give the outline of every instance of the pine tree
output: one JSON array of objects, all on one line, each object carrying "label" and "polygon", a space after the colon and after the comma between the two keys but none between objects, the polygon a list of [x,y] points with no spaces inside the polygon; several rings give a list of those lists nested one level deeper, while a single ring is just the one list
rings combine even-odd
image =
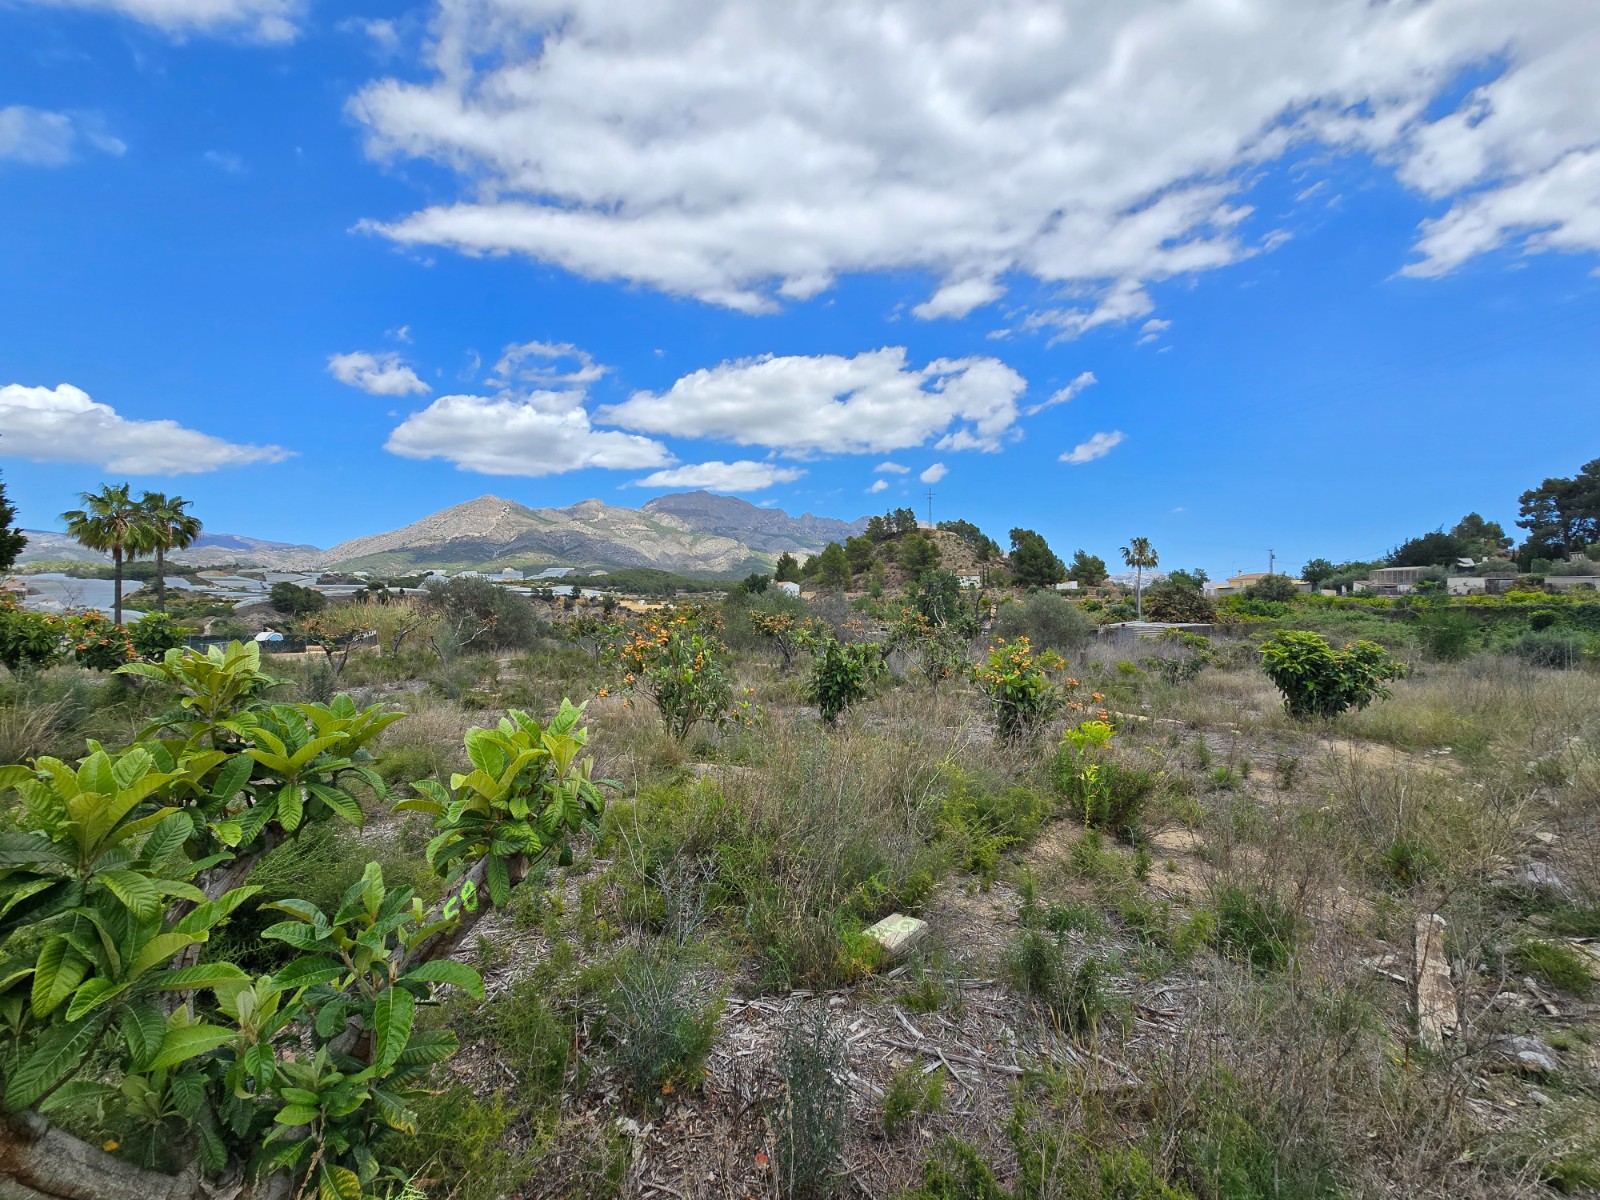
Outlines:
[{"label": "pine tree", "polygon": [[3,482],[0,482],[0,571],[9,570],[27,544],[28,539],[20,530],[14,527],[16,514],[14,506],[8,500]]}]

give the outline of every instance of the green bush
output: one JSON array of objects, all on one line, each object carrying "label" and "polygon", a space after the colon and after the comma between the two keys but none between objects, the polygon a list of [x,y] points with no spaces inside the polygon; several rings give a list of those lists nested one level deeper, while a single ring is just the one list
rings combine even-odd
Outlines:
[{"label": "green bush", "polygon": [[60,620],[48,614],[26,611],[7,599],[0,601],[0,664],[12,671],[41,668],[57,660],[62,654],[64,635]]},{"label": "green bush", "polygon": [[1585,999],[1594,987],[1594,978],[1584,955],[1563,943],[1531,939],[1523,942],[1515,949],[1514,960],[1519,970],[1532,974],[1551,986]]},{"label": "green bush", "polygon": [[817,652],[811,683],[810,698],[817,706],[824,722],[831,725],[848,708],[868,697],[872,683],[882,672],[884,660],[884,647],[872,642],[844,643],[830,637],[823,640]]},{"label": "green bush", "polygon": [[1583,661],[1586,641],[1580,634],[1548,628],[1524,634],[1510,645],[1510,652],[1529,666],[1552,669],[1573,669]]},{"label": "green bush", "polygon": [[894,1073],[884,1094],[882,1118],[885,1136],[892,1138],[915,1116],[940,1112],[944,1105],[944,1073],[942,1067],[926,1073],[914,1062]]},{"label": "green bush", "polygon": [[1390,691],[1382,684],[1400,676],[1401,668],[1379,644],[1359,640],[1335,651],[1322,635],[1305,631],[1281,630],[1260,647],[1264,670],[1283,694],[1286,711],[1295,719],[1330,718],[1352,708],[1362,710],[1375,699],[1389,697]]},{"label": "green bush", "polygon": [[775,1064],[784,1090],[773,1118],[780,1194],[798,1200],[826,1200],[835,1193],[849,1103],[849,1091],[844,1072],[846,1058],[844,1038],[823,1005],[804,1006],[791,1013],[784,1026]]},{"label": "green bush", "polygon": [[705,1060],[716,1034],[720,1006],[701,998],[689,964],[662,946],[623,950],[620,961],[613,966],[614,981],[604,1001],[604,1035],[627,1079],[633,1099],[652,1112],[662,1096],[681,1088],[698,1086],[703,1077]]},{"label": "green bush", "polygon": [[1017,989],[1041,1003],[1064,1032],[1076,1036],[1092,1034],[1111,1005],[1103,984],[1103,964],[1094,956],[1086,957],[1075,966],[1068,965],[1062,941],[1048,938],[1038,930],[1028,929],[1021,933],[1011,950],[1008,961],[1009,975]]},{"label": "green bush", "polygon": [[940,805],[938,825],[941,839],[955,848],[961,867],[992,882],[1001,856],[1008,848],[1031,841],[1051,813],[1051,802],[1028,787],[1016,784],[990,787],[972,775],[953,768],[947,774],[946,788]]},{"label": "green bush", "polygon": [[1214,901],[1215,923],[1213,942],[1220,953],[1248,964],[1258,971],[1271,971],[1287,965],[1299,938],[1300,924],[1294,913],[1274,895],[1265,891],[1250,892],[1240,887],[1231,885],[1222,889]]},{"label": "green bush", "polygon": [[1053,591],[1041,590],[1030,593],[1024,601],[1012,601],[1001,605],[993,626],[992,635],[1010,642],[1025,636],[1034,647],[1068,654],[1082,650],[1094,636],[1096,626],[1084,613],[1078,604]]}]

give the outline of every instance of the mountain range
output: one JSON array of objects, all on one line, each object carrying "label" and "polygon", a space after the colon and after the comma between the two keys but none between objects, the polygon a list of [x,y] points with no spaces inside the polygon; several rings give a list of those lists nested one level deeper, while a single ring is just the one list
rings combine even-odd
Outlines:
[{"label": "mountain range", "polygon": [[[326,549],[229,534],[204,534],[193,547],[168,555],[172,561],[194,566],[235,564],[286,570],[350,570],[397,574],[419,569],[491,569],[560,566],[611,568],[650,567],[681,573],[724,575],[767,569],[784,551],[802,558],[865,530],[866,518],[850,522],[806,514],[796,517],[737,498],[697,491],[656,497],[638,509],[611,506],[593,498],[565,508],[533,509],[490,494],[441,510],[400,529],[356,538]],[[62,533],[26,531],[30,541],[19,561],[105,561],[105,556],[86,550]]]}]

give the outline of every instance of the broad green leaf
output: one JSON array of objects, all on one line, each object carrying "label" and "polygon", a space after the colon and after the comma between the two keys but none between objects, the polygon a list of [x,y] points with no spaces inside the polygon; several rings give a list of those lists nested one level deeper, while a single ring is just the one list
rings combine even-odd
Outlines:
[{"label": "broad green leaf", "polygon": [[152,937],[140,950],[128,968],[128,978],[135,981],[150,970],[166,962],[190,945],[207,940],[206,935],[169,932]]},{"label": "broad green leaf", "polygon": [[293,833],[300,825],[303,815],[304,799],[300,787],[296,784],[285,784],[278,793],[277,816],[278,823],[286,832]]},{"label": "broad green leaf", "polygon": [[165,1016],[157,1006],[145,1000],[134,1000],[123,1007],[119,1019],[119,1027],[136,1070],[146,1070],[149,1061],[160,1049],[166,1030]]},{"label": "broad green leaf", "polygon": [[164,991],[211,989],[221,985],[249,981],[249,975],[231,962],[218,961],[179,968],[162,973],[154,981],[155,989]]},{"label": "broad green leaf", "polygon": [[88,1013],[97,1009],[126,991],[131,984],[125,982],[120,984],[102,977],[95,977],[88,980],[80,986],[66,1009],[65,1016],[68,1021],[75,1021]]},{"label": "broad green leaf", "polygon": [[151,1063],[150,1070],[156,1070],[171,1066],[206,1053],[229,1042],[236,1036],[236,1032],[225,1027],[206,1024],[197,1024],[169,1028],[159,1051]]},{"label": "broad green leaf", "polygon": [[379,994],[374,1004],[373,1021],[376,1043],[373,1064],[375,1072],[381,1075],[391,1070],[409,1042],[414,1019],[415,999],[409,992],[397,987],[389,987]]},{"label": "broad green leaf", "polygon": [[147,920],[159,914],[161,907],[161,894],[146,876],[133,871],[115,870],[99,873],[95,878],[102,884],[140,920]]},{"label": "broad green leaf", "polygon": [[31,988],[31,1008],[36,1017],[45,1017],[74,993],[87,973],[90,964],[78,951],[72,948],[66,937],[58,935],[43,943],[37,959]]},{"label": "broad green leaf", "polygon": [[30,1055],[7,1079],[4,1100],[5,1107],[14,1112],[32,1107],[45,1093],[67,1078],[82,1065],[103,1026],[106,1015],[102,1010],[78,1022],[55,1025],[46,1031]]},{"label": "broad green leaf", "polygon": [[402,980],[435,983],[445,983],[462,989],[478,999],[483,999],[485,995],[484,985],[478,972],[466,964],[451,959],[437,959],[415,967],[405,973]]}]

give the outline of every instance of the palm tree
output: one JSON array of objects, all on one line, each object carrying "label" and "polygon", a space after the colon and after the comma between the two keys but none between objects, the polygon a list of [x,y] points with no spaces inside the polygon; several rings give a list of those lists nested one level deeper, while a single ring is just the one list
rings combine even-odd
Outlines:
[{"label": "palm tree", "polygon": [[66,523],[67,532],[86,548],[112,554],[114,569],[114,593],[113,616],[117,624],[122,624],[123,565],[151,548],[149,522],[144,510],[129,496],[129,485],[104,485],[99,493],[80,493],[84,508],[63,513],[60,518]]},{"label": "palm tree", "polygon": [[166,611],[165,574],[165,556],[169,550],[187,548],[195,542],[203,528],[200,520],[187,512],[191,502],[177,496],[168,497],[165,493],[145,491],[139,503],[150,528],[150,540],[156,561],[157,609],[162,612]]},{"label": "palm tree", "polygon": [[1136,612],[1138,620],[1143,621],[1142,602],[1142,569],[1157,567],[1159,559],[1148,538],[1142,537],[1131,538],[1129,545],[1121,548],[1121,553],[1124,563],[1136,569]]}]

